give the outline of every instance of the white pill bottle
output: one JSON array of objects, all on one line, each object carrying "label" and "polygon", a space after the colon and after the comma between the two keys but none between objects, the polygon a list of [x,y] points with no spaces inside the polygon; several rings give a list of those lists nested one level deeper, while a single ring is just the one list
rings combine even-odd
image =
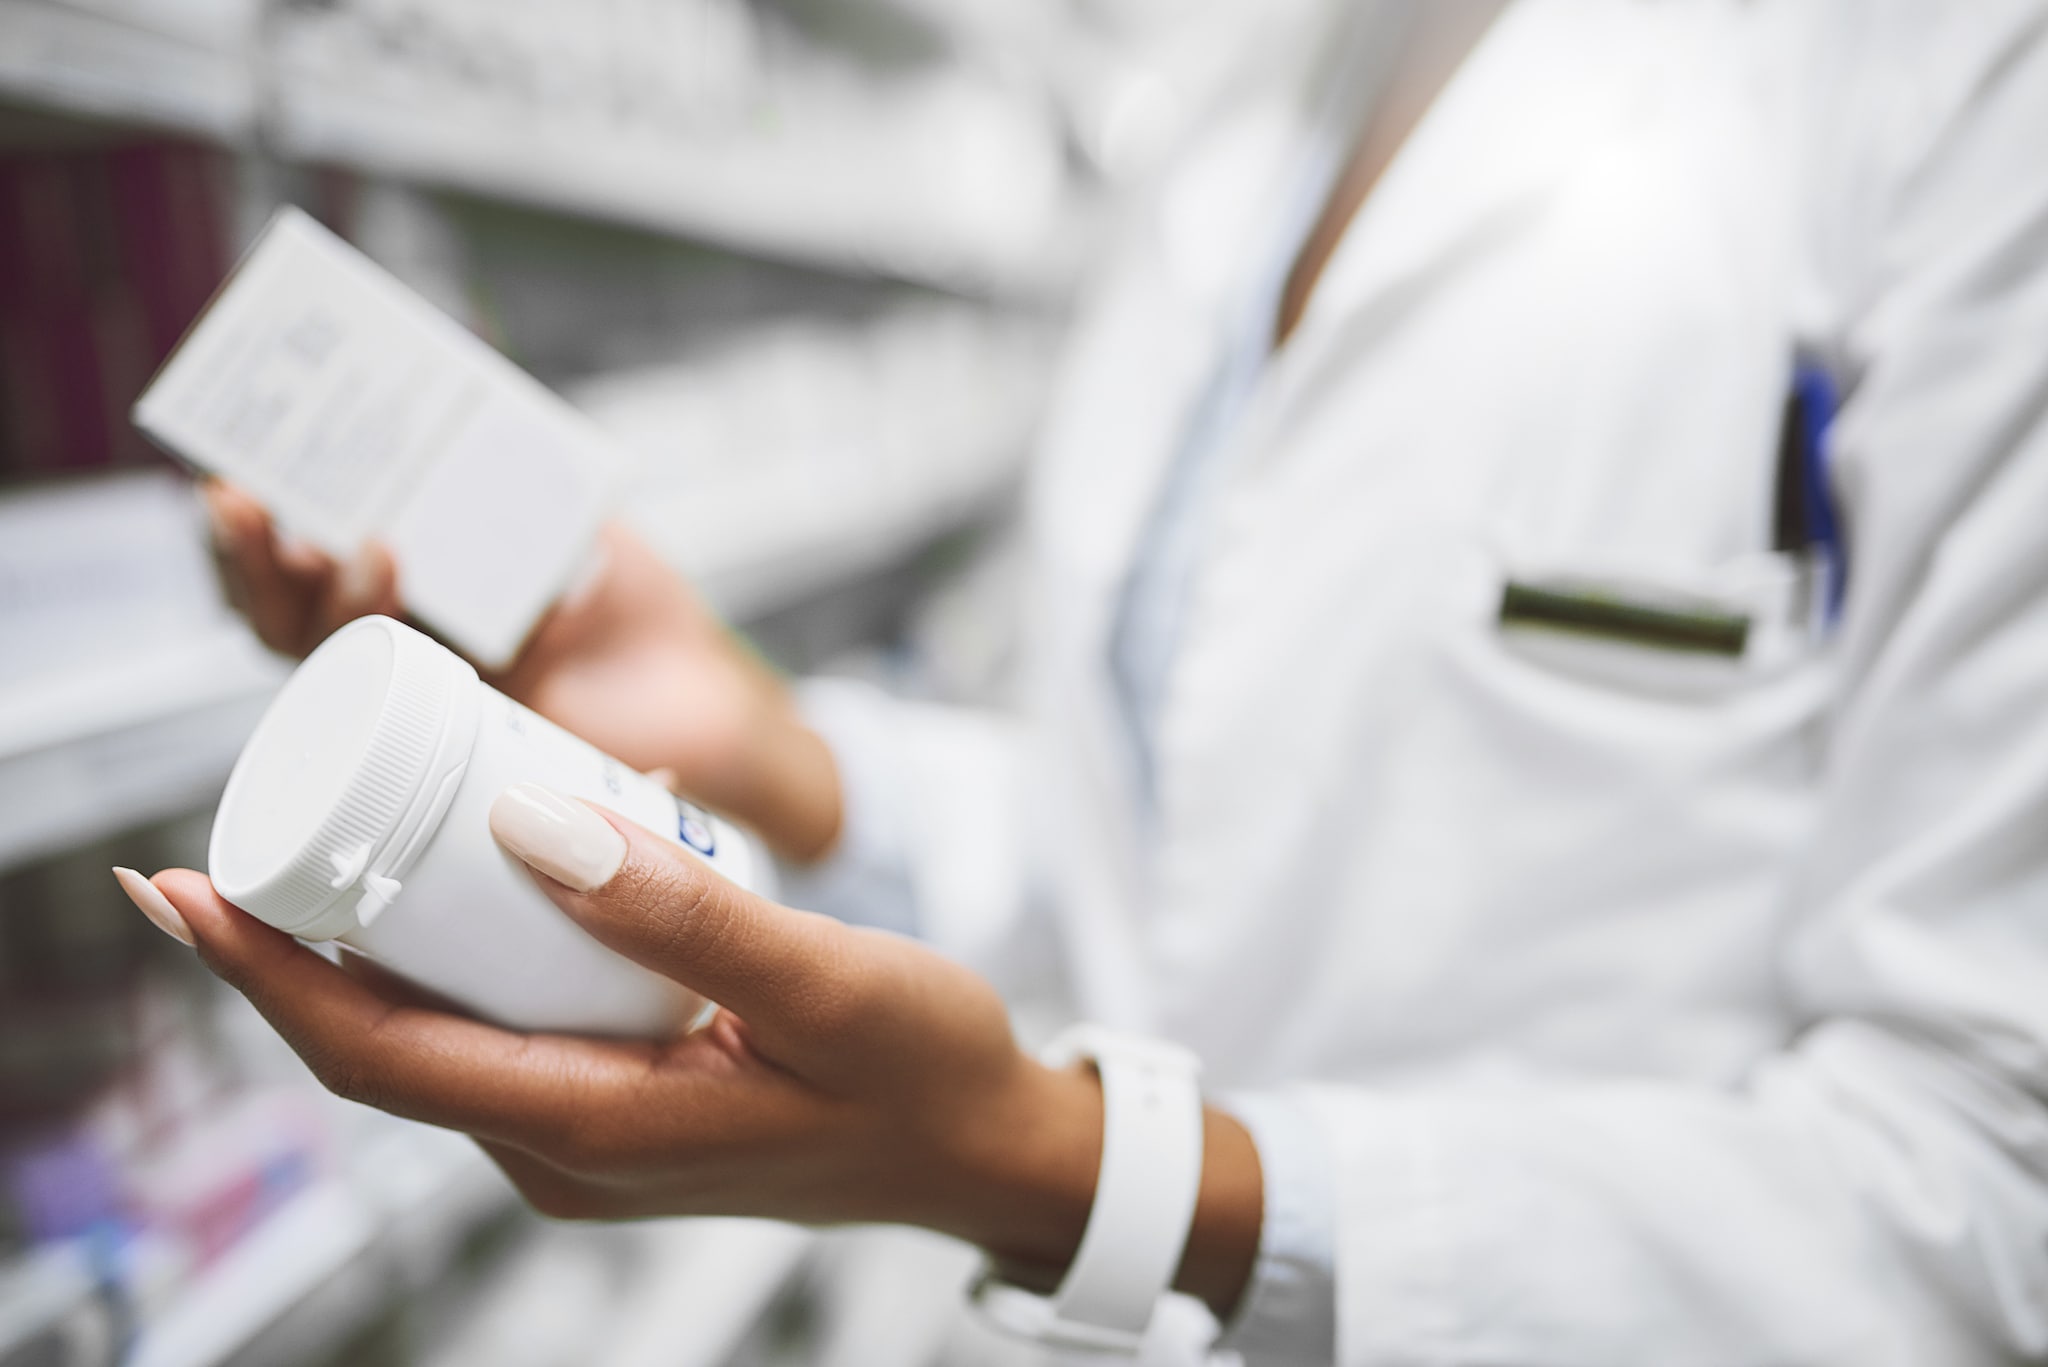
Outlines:
[{"label": "white pill bottle", "polygon": [[657,1037],[675,1034],[703,1007],[695,995],[599,944],[548,899],[525,866],[500,849],[487,827],[491,803],[508,785],[530,781],[603,806],[687,848],[733,882],[771,896],[772,865],[744,834],[489,687],[466,661],[417,631],[386,617],[367,617],[344,626],[305,659],[266,710],[234,766],[216,815],[209,847],[210,877],[223,898],[278,929],[312,942],[336,941],[485,1019],[523,1030]]}]

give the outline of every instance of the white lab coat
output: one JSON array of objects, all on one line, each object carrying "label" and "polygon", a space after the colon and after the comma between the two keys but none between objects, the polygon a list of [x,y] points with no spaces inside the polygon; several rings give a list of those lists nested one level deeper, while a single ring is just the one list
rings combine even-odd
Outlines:
[{"label": "white lab coat", "polygon": [[[1336,1172],[1339,1360],[1349,1364],[1961,1364],[2048,1355],[2048,25],[2035,0],[1517,0],[1455,79],[1354,222],[1241,426],[1159,724],[1157,813],[1140,801],[1106,662],[1116,591],[1192,397],[1213,364],[1233,277],[1303,130],[1295,86],[1248,92],[1163,187],[1086,318],[1032,488],[1028,715],[1015,734],[906,706],[888,717],[925,933],[984,962],[1037,907],[1054,916],[1081,1011],[1193,1045],[1217,1089],[1284,1090],[1305,1099]],[[1824,641],[1807,632],[1791,565],[1769,549],[1778,429],[1795,346],[1824,355],[1848,390],[1832,453],[1854,557],[1845,619]],[[1740,662],[1502,630],[1494,619],[1505,579],[1558,576],[1661,589],[1741,607],[1759,624]]]}]

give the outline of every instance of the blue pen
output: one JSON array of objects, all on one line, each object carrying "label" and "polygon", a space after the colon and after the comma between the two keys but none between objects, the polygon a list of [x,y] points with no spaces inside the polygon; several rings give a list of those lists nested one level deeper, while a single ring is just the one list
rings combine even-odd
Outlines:
[{"label": "blue pen", "polygon": [[1810,555],[1817,562],[1822,576],[1821,615],[1823,626],[1831,628],[1839,621],[1846,593],[1849,560],[1830,477],[1829,440],[1839,406],[1838,390],[1830,373],[1815,361],[1801,357],[1795,367],[1781,442],[1776,541],[1779,550]]}]

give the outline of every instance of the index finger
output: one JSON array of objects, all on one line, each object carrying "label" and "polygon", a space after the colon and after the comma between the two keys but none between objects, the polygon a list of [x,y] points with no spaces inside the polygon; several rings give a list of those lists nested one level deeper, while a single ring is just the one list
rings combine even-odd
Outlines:
[{"label": "index finger", "polygon": [[538,1151],[557,1149],[572,1136],[579,1117],[646,1074],[651,1046],[516,1033],[390,996],[225,902],[203,874],[183,869],[166,871],[149,880],[181,913],[207,966],[249,1000],[327,1087],[336,1094],[410,1119],[477,1134]]},{"label": "index finger", "polygon": [[859,933],[832,918],[779,906],[729,881],[680,847],[615,814],[530,783],[509,787],[492,803],[490,826],[499,843],[542,875],[542,889],[601,943],[737,1012],[769,1054],[787,1061],[791,1051],[840,1034],[865,1000],[874,976]]},{"label": "index finger", "polygon": [[272,649],[288,655],[303,655],[311,647],[307,637],[312,594],[327,572],[325,567],[288,566],[282,561],[274,523],[263,506],[240,489],[216,478],[207,481],[202,490],[213,531],[213,548],[230,602],[246,617],[260,639]]}]

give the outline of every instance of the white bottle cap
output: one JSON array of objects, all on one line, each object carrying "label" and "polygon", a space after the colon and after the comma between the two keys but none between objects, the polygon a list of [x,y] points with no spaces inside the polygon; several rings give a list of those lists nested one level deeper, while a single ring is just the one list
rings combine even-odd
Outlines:
[{"label": "white bottle cap", "polygon": [[478,676],[469,664],[431,639],[389,618],[374,615],[348,624],[322,643],[293,673],[265,712],[234,766],[216,816],[209,847],[210,874],[217,891],[230,902],[278,929],[309,939],[329,939],[366,924],[389,904],[419,848],[430,838],[467,763],[476,725]]}]

